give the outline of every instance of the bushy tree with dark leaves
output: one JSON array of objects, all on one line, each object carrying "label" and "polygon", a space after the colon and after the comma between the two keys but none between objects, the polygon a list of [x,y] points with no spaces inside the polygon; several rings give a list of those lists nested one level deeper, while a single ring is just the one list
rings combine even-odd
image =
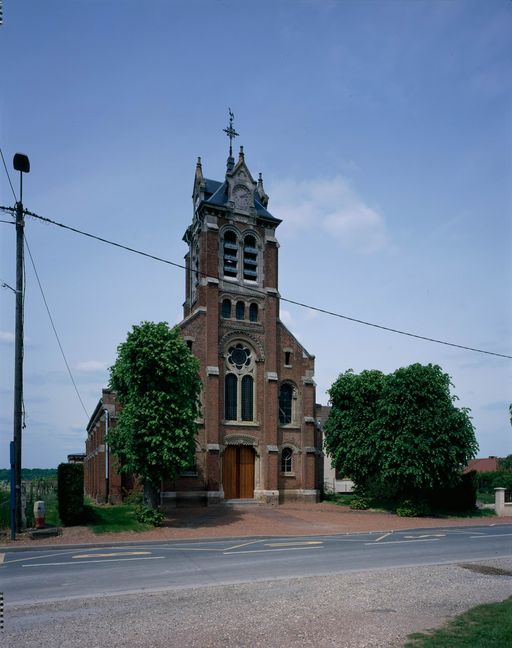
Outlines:
[{"label": "bushy tree with dark leaves", "polygon": [[110,370],[110,387],[115,390],[122,409],[116,424],[109,432],[108,441],[111,451],[118,456],[121,471],[135,473],[144,481],[146,502],[154,507],[157,503],[157,496],[162,479],[174,477],[191,465],[194,459],[196,426],[201,386],[198,361],[190,352],[177,327],[170,329],[167,323],[143,322],[134,326],[124,342],[119,345],[117,360]]},{"label": "bushy tree with dark leaves", "polygon": [[449,488],[456,485],[468,460],[474,457],[478,448],[468,409],[455,407],[456,396],[450,394],[450,377],[437,365],[414,364],[386,375],[378,371],[366,371],[356,374],[350,370],[340,375],[329,391],[332,409],[325,427],[325,447],[338,471],[352,479],[361,490],[377,491],[395,498],[424,497],[440,488]]}]

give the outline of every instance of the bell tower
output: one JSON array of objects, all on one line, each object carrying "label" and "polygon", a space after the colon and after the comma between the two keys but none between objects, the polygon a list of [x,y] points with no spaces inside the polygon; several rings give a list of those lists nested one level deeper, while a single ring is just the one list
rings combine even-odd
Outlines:
[{"label": "bell tower", "polygon": [[204,177],[201,159],[197,160],[193,188],[193,219],[183,238],[187,246],[184,318],[180,325],[184,338],[199,361],[202,384],[202,415],[198,423],[196,467],[178,480],[167,485],[169,498],[188,492],[211,503],[225,499],[252,499],[272,503],[290,499],[317,500],[321,483],[321,439],[315,423],[314,359],[279,320],[278,265],[278,244],[276,230],[281,221],[268,211],[269,198],[264,189],[262,175],[255,181],[247,165],[242,146],[236,163],[232,153],[233,139],[238,135],[233,126],[234,114],[229,110],[229,126],[224,130],[230,141],[224,181],[216,181]]}]

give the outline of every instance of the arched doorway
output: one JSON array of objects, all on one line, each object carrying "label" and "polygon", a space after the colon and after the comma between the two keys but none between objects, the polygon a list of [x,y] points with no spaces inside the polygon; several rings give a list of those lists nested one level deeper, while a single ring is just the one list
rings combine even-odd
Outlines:
[{"label": "arched doorway", "polygon": [[225,499],[254,499],[254,475],[255,453],[253,448],[249,446],[237,445],[230,445],[226,447],[223,456],[223,481],[224,495]]}]

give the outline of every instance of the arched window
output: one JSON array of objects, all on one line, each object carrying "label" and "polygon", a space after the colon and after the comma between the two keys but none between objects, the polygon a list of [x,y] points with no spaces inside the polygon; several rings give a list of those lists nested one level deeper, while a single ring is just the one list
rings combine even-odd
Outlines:
[{"label": "arched window", "polygon": [[251,303],[249,309],[249,320],[252,322],[257,322],[258,320],[258,305],[255,303]]},{"label": "arched window", "polygon": [[237,400],[238,384],[237,376],[231,373],[228,373],[225,378],[225,420],[237,420]]},{"label": "arched window", "polygon": [[243,421],[253,421],[253,402],[254,382],[252,376],[246,375],[242,377],[241,386],[241,417]]},{"label": "arched window", "polygon": [[258,253],[255,236],[248,235],[244,237],[243,250],[243,276],[244,280],[257,281],[258,277],[257,269],[258,263],[257,259]]},{"label": "arched window", "polygon": [[243,320],[245,317],[245,306],[244,302],[240,301],[236,303],[236,319],[239,320]]},{"label": "arched window", "polygon": [[228,299],[224,299],[222,303],[221,313],[222,317],[222,318],[227,319],[231,318],[231,301]]},{"label": "arched window", "polygon": [[286,425],[291,423],[293,419],[293,401],[294,387],[289,383],[282,383],[280,387],[279,396],[279,421],[280,425]]},{"label": "arched window", "polygon": [[290,447],[286,447],[282,449],[281,458],[281,473],[291,473],[293,467],[292,463],[293,455],[293,451]]},{"label": "arched window", "polygon": [[227,231],[224,236],[223,251],[223,263],[224,275],[227,277],[231,277],[236,278],[238,273],[238,244],[236,234],[232,231]]},{"label": "arched window", "polygon": [[225,364],[226,368],[225,387],[225,421],[253,422],[255,418],[254,406],[255,400],[255,360],[253,351],[244,343],[238,342],[228,348]]}]

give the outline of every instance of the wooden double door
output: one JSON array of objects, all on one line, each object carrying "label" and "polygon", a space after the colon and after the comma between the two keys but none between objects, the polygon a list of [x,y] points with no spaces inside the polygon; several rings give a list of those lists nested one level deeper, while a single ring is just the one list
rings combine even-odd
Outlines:
[{"label": "wooden double door", "polygon": [[253,448],[246,446],[227,446],[223,455],[223,481],[224,495],[225,499],[254,499],[254,462],[255,454]]}]

